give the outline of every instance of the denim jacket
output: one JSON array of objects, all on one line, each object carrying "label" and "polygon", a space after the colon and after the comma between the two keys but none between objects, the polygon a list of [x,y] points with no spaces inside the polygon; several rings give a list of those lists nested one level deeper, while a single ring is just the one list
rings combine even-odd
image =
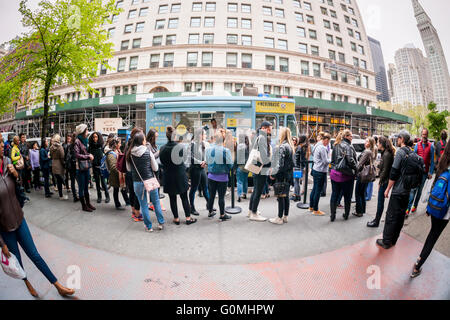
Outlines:
[{"label": "denim jacket", "polygon": [[215,174],[222,174],[227,173],[231,170],[233,166],[233,162],[230,150],[220,145],[212,144],[206,151],[206,160],[208,167],[208,172]]}]

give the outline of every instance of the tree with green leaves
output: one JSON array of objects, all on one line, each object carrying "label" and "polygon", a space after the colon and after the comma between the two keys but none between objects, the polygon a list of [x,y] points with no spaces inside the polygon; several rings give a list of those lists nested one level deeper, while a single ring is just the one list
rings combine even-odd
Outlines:
[{"label": "tree with green leaves", "polygon": [[406,126],[406,128],[412,135],[416,136],[420,136],[421,134],[421,130],[429,125],[426,117],[428,113],[428,108],[422,105],[415,106],[409,105],[405,108],[406,110],[405,115],[409,116],[413,120],[412,124]]},{"label": "tree with green leaves", "polygon": [[43,141],[47,135],[47,127],[49,107],[49,100],[55,87],[64,83],[78,90],[84,89],[90,92],[96,92],[90,85],[96,76],[101,64],[108,69],[113,69],[108,65],[107,60],[113,57],[113,44],[108,41],[108,35],[103,23],[111,23],[112,16],[120,13],[121,9],[116,9],[114,0],[103,1],[99,0],[44,0],[40,2],[37,10],[33,11],[27,6],[27,0],[21,0],[19,11],[22,16],[22,23],[29,31],[11,41],[12,52],[0,59],[0,113],[9,112],[13,103],[23,101],[26,96],[27,87],[31,86],[37,89],[38,95],[33,103],[43,102],[44,110],[41,127],[41,137]]},{"label": "tree with green leaves", "polygon": [[448,122],[446,118],[450,116],[450,114],[447,110],[441,111],[443,112],[438,112],[437,107],[435,102],[430,102],[428,106],[429,113],[426,116],[428,124],[428,128],[430,136],[438,141],[440,138],[441,131],[448,128]]}]

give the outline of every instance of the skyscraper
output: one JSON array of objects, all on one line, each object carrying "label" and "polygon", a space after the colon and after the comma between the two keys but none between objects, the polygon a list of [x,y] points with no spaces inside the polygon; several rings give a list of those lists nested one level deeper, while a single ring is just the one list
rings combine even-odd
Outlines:
[{"label": "skyscraper", "polygon": [[418,28],[420,32],[430,67],[432,84],[434,99],[440,111],[447,109],[450,110],[450,79],[448,67],[444,53],[437,31],[434,27],[430,18],[420,4],[418,0],[412,0],[415,16],[418,23]]},{"label": "skyscraper", "polygon": [[368,37],[369,42],[372,55],[372,59],[374,68],[374,72],[376,73],[376,87],[377,91],[381,92],[381,94],[377,96],[377,100],[386,102],[390,99],[388,87],[386,73],[386,69],[382,50],[380,42],[374,38]]},{"label": "skyscraper", "polygon": [[431,77],[428,60],[423,55],[421,49],[415,48],[413,44],[409,44],[395,52],[395,59],[396,67],[390,65],[389,74],[392,85],[391,89],[393,94],[392,99],[392,105],[409,103],[412,105],[426,105],[433,100],[433,93],[431,83]]}]

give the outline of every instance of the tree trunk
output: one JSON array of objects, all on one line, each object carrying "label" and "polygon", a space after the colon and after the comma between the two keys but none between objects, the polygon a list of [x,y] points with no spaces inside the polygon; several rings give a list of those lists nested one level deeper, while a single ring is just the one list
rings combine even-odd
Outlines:
[{"label": "tree trunk", "polygon": [[44,114],[42,119],[41,130],[41,146],[43,146],[46,138],[47,136],[47,123],[48,119],[49,103],[48,104],[49,98],[49,93],[50,89],[49,85],[46,84],[44,91]]}]

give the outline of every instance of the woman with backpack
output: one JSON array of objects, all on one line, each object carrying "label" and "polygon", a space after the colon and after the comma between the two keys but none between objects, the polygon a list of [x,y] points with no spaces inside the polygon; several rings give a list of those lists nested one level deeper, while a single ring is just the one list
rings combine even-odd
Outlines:
[{"label": "woman with backpack", "polygon": [[[275,180],[274,189],[277,189],[277,185],[282,186],[282,190],[275,190],[278,202],[278,217],[269,219],[270,223],[281,225],[288,222],[288,218],[290,202],[289,195],[290,187],[293,183],[293,170],[294,166],[293,155],[294,146],[292,142],[290,129],[286,127],[282,127],[280,130],[280,138],[278,150],[278,162],[275,171],[276,173],[274,178],[271,174],[270,179]],[[281,191],[281,193],[277,192]]]},{"label": "woman with backpack", "polygon": [[126,192],[121,184],[120,173],[117,168],[117,161],[119,154],[121,154],[120,148],[121,146],[121,140],[116,137],[109,140],[109,145],[105,149],[105,153],[106,157],[107,167],[110,174],[109,179],[109,184],[113,189],[113,197],[115,205],[116,210],[126,210],[122,206],[119,200],[119,190],[121,190],[122,197],[124,198],[125,202],[127,202],[129,198]]},{"label": "woman with backpack", "polygon": [[[370,177],[366,174],[370,174],[370,170],[365,170],[365,167],[372,166],[377,157],[375,146],[375,141],[372,137],[368,137],[365,142],[365,150],[360,154],[358,158],[357,173],[357,177],[355,189],[356,209],[352,214],[357,217],[362,217],[366,212],[366,193]],[[375,178],[375,172],[372,170],[373,178]]]},{"label": "woman with backpack", "polygon": [[343,194],[345,205],[345,212],[343,216],[346,221],[350,214],[353,189],[357,166],[356,153],[355,149],[351,144],[353,137],[352,132],[347,129],[339,133],[334,144],[331,161],[330,179],[332,184],[332,193],[330,201],[331,222],[335,221],[337,208],[340,195]]},{"label": "woman with backpack", "polygon": [[250,147],[249,138],[247,134],[239,134],[239,142],[237,148],[237,163],[238,165],[236,173],[237,179],[237,193],[238,197],[237,201],[240,202],[244,199],[247,199],[248,185],[248,179],[249,171],[245,170],[245,166],[247,162],[249,157]]},{"label": "woman with backpack", "polygon": [[110,198],[106,182],[106,179],[102,176],[100,168],[102,164],[102,159],[104,156],[104,143],[103,139],[102,134],[98,132],[95,132],[90,135],[89,139],[89,143],[88,152],[94,156],[94,160],[92,162],[93,169],[93,173],[96,185],[97,193],[97,203],[101,203],[102,199],[102,187],[105,192],[105,203],[110,203]]},{"label": "woman with backpack", "polygon": [[158,189],[154,189],[148,192],[145,187],[145,182],[155,178],[155,172],[158,171],[158,166],[152,152],[147,148],[145,136],[143,132],[139,130],[133,137],[126,154],[126,162],[127,168],[132,174],[134,189],[142,210],[146,231],[153,232],[152,224],[149,213],[149,202],[153,203],[155,212],[159,224],[157,229],[162,230],[165,223],[161,207],[158,193]]},{"label": "woman with backpack", "polygon": [[431,228],[419,257],[413,268],[411,278],[415,278],[421,274],[421,268],[432,251],[441,234],[448,224],[450,218],[450,214],[449,210],[450,202],[449,196],[450,192],[450,144],[447,143],[436,170],[436,176],[430,196],[427,208],[427,215],[431,217]]}]

